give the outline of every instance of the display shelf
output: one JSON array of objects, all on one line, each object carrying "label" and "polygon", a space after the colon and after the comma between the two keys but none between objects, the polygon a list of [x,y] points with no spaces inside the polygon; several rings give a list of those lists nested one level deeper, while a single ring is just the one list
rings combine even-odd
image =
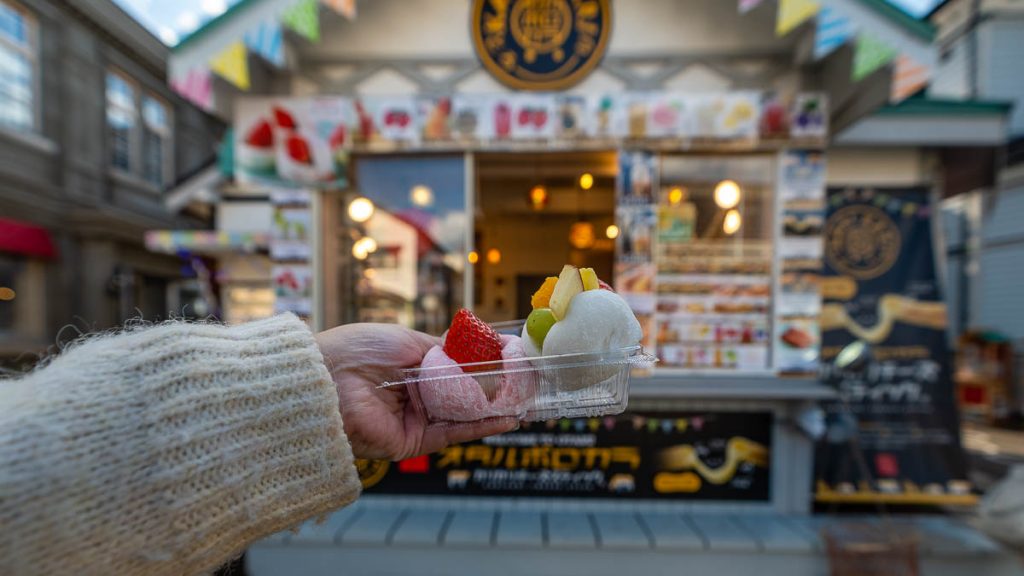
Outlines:
[{"label": "display shelf", "polygon": [[668,374],[656,373],[650,376],[633,377],[630,389],[630,396],[637,399],[656,398],[686,399],[785,400],[827,400],[837,397],[836,391],[813,378],[780,377],[773,375],[745,375],[727,374],[715,375],[704,373],[687,374],[677,372]]}]

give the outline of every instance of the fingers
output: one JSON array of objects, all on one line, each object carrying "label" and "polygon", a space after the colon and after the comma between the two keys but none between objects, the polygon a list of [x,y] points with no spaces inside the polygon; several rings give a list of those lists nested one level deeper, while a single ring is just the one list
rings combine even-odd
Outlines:
[{"label": "fingers", "polygon": [[421,448],[421,453],[430,453],[438,451],[450,445],[479,439],[485,437],[503,433],[518,429],[520,421],[514,417],[503,417],[474,422],[455,424],[448,426],[440,426],[428,427],[424,433]]}]

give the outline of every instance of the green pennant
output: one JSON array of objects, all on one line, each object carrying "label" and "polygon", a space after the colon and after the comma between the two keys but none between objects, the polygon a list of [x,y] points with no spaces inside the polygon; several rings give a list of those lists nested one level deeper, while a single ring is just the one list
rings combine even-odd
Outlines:
[{"label": "green pennant", "polygon": [[888,63],[896,57],[898,51],[869,34],[862,33],[857,36],[851,76],[853,81],[859,81]]},{"label": "green pennant", "polygon": [[320,34],[318,14],[319,4],[317,0],[302,0],[283,13],[282,18],[282,23],[286,26],[307,39],[313,42],[319,41]]}]

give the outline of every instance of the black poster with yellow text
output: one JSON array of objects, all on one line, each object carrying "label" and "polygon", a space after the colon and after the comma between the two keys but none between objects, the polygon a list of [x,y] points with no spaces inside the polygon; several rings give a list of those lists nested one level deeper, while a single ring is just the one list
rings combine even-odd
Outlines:
[{"label": "black poster with yellow text", "polygon": [[[939,290],[935,260],[930,199],[927,189],[835,188],[828,191],[828,215],[825,226],[825,268],[822,283],[822,380],[838,388],[843,400],[826,405],[828,431],[816,450],[816,500],[823,502],[884,502],[906,504],[966,504],[974,501],[966,475],[950,368],[950,355],[946,334],[946,308]],[[834,362],[839,353],[853,342],[868,354],[854,355],[861,360],[841,369]]]}]

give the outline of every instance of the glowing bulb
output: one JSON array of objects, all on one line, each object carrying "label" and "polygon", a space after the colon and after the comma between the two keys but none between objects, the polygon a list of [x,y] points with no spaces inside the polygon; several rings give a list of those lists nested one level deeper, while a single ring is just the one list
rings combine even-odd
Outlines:
[{"label": "glowing bulb", "polygon": [[735,209],[731,209],[725,215],[723,223],[723,230],[727,235],[731,235],[737,232],[742,227],[742,218],[739,212]]},{"label": "glowing bulb", "polygon": [[680,187],[673,187],[669,193],[669,201],[671,205],[677,205],[683,200],[684,194],[684,190]]},{"label": "glowing bulb", "polygon": [[0,301],[10,301],[15,299],[16,293],[14,289],[4,286],[0,286]]},{"label": "glowing bulb", "polygon": [[470,264],[475,264],[478,262],[479,258],[479,254],[475,251],[470,251],[467,255],[467,259]]},{"label": "glowing bulb", "polygon": [[488,250],[486,256],[488,263],[492,264],[496,264],[500,263],[501,259],[501,253],[497,248],[493,248]]},{"label": "glowing bulb", "polygon": [[584,250],[591,248],[594,244],[596,239],[593,226],[590,222],[580,221],[571,225],[569,236],[569,242],[575,249]]},{"label": "glowing bulb", "polygon": [[356,259],[360,260],[364,260],[368,257],[369,253],[367,252],[365,244],[359,241],[358,241],[353,244],[352,249],[352,254]]},{"label": "glowing bulb", "polygon": [[617,225],[611,223],[606,229],[606,236],[610,239],[614,239],[618,237],[620,231]]},{"label": "glowing bulb", "polygon": [[546,188],[541,185],[537,185],[530,190],[529,197],[530,202],[534,210],[540,210],[544,208],[547,203],[548,195]]},{"label": "glowing bulb", "polygon": [[588,190],[591,189],[594,183],[594,178],[592,174],[588,173],[585,173],[580,176],[579,183],[580,187],[584,190]]},{"label": "glowing bulb", "polygon": [[714,199],[716,204],[721,208],[726,210],[731,209],[739,204],[741,197],[741,191],[739,185],[735,182],[731,180],[722,180],[716,187],[714,193]]},{"label": "glowing bulb", "polygon": [[348,216],[354,221],[360,223],[368,221],[374,213],[375,207],[372,201],[364,197],[357,197],[348,205]]},{"label": "glowing bulb", "polygon": [[432,190],[430,187],[423,185],[415,185],[410,192],[410,200],[415,206],[426,207],[433,205],[434,201],[434,195]]},{"label": "glowing bulb", "polygon": [[356,243],[362,245],[362,249],[368,254],[373,253],[378,249],[378,245],[376,241],[371,237],[367,236],[360,239]]},{"label": "glowing bulb", "polygon": [[370,279],[371,280],[377,277],[377,270],[373,268],[367,268],[364,272],[363,274],[366,279]]}]

